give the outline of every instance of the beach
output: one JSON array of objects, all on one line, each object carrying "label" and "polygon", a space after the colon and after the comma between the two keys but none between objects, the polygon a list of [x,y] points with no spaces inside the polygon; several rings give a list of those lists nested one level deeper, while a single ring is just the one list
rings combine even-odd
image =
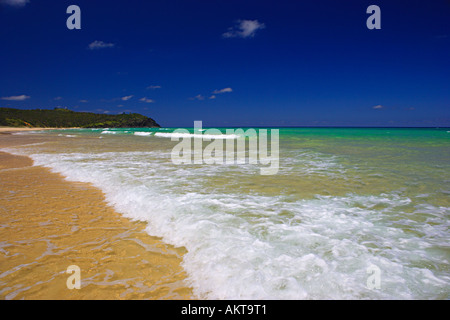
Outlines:
[{"label": "beach", "polygon": [[0,71],[0,299],[122,300],[180,300],[162,313],[202,316],[241,314],[282,316],[290,310],[265,306],[266,300],[450,300],[450,92],[449,88],[450,50],[450,0],[422,1],[379,1],[375,4],[359,1],[192,1],[80,1],[74,4],[60,1],[0,0]]},{"label": "beach", "polygon": [[[180,133],[174,128],[109,128],[30,131],[0,135],[1,178],[0,293],[4,299],[245,299],[253,300],[340,299],[448,299],[450,279],[448,241],[450,209],[449,194],[449,129],[427,128],[271,128],[279,131],[279,166],[275,175],[261,175],[262,163],[174,163],[173,151],[180,142]],[[204,151],[214,142],[218,146],[248,138],[241,133],[223,128],[212,143],[212,132],[183,128],[183,139],[193,140]],[[69,276],[65,271],[72,264],[81,269],[81,289],[69,290],[65,284]]]},{"label": "beach", "polygon": [[50,130],[54,130],[59,128],[32,128],[14,127],[1,127],[0,125],[0,134],[6,134],[14,132],[24,132],[35,131]]},{"label": "beach", "polygon": [[[88,183],[70,182],[60,175],[40,166],[33,166],[33,161],[27,157],[0,152],[0,299],[7,299],[192,299],[192,292],[185,282],[186,275],[181,265],[184,248],[172,246],[162,242],[160,238],[150,236],[144,231],[146,224],[125,218],[120,215],[106,203],[102,192]],[[44,142],[46,138],[23,135],[2,135],[0,137],[0,148],[16,146],[21,144],[40,143]],[[72,265],[80,266],[81,274],[81,289],[68,289],[66,282],[70,274],[66,273],[67,268]],[[8,128],[0,128],[4,132],[18,132],[23,130]]]}]

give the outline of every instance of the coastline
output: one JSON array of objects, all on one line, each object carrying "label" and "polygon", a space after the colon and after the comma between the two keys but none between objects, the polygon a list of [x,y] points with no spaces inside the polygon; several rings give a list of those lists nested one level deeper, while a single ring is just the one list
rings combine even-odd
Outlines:
[{"label": "coastline", "polygon": [[[32,159],[0,151],[0,267],[0,299],[64,300],[101,299],[107,300],[118,299],[193,299],[192,289],[185,283],[186,275],[181,265],[185,248],[176,248],[163,242],[159,238],[148,235],[145,231],[146,224],[124,218],[107,204],[101,191],[86,183],[70,182],[46,168],[33,165]],[[81,289],[68,290],[66,283],[69,276],[66,271],[70,265],[78,265],[81,271]],[[0,148],[14,146],[36,141],[37,137],[2,135],[0,139]]]},{"label": "coastline", "polygon": [[55,130],[74,129],[79,129],[77,128],[44,128],[38,127],[34,128],[26,127],[0,127],[0,134],[7,134],[17,132],[37,131],[51,130]]}]

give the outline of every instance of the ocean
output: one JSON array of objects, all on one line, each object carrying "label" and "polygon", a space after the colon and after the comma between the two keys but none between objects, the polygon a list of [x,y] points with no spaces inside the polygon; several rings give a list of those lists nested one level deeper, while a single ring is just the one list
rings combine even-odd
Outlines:
[{"label": "ocean", "polygon": [[[182,141],[172,141],[173,137],[194,139],[204,148],[215,140],[187,128],[188,133],[181,135],[174,132],[176,128],[125,128],[121,129],[73,129],[17,134],[30,134],[51,137],[51,141],[4,150],[8,152],[30,156],[37,165],[48,167],[72,181],[89,182],[104,192],[108,203],[126,218],[147,222],[146,232],[172,245],[187,248],[182,264],[195,295],[201,299],[450,299],[450,233],[450,128],[277,128],[279,137],[277,170],[271,175],[261,174],[262,163],[173,163],[173,150]],[[226,128],[220,128],[222,142],[251,138],[227,134]],[[270,134],[275,128],[265,128]]]}]

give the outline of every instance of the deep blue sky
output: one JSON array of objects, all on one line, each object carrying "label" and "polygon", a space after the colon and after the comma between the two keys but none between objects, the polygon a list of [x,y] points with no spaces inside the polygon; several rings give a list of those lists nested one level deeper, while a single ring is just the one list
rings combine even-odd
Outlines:
[{"label": "deep blue sky", "polygon": [[[138,112],[152,117],[163,126],[173,127],[192,126],[194,120],[203,120],[203,126],[450,126],[450,0],[417,1],[313,0],[308,1],[182,0],[142,0],[112,1],[90,0],[30,0],[22,5],[7,4],[26,0],[0,0],[0,107],[51,108],[62,106],[77,111],[90,111],[102,113]],[[74,3],[81,8],[81,30],[68,30],[66,8]],[[366,8],[373,3],[381,8],[381,30],[368,30]],[[89,49],[97,41],[101,48]]]}]

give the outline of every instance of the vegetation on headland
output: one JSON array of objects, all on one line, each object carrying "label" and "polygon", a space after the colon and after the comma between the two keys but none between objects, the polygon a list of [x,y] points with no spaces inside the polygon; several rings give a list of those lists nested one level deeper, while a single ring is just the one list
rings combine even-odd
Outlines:
[{"label": "vegetation on headland", "polygon": [[59,128],[68,128],[72,127],[89,128],[120,128],[143,127],[161,127],[153,119],[140,114],[135,113],[111,115],[112,114],[100,114],[85,112],[77,112],[66,109],[56,108],[52,110],[44,109],[25,110],[9,108],[0,108],[0,126],[18,127]]}]

